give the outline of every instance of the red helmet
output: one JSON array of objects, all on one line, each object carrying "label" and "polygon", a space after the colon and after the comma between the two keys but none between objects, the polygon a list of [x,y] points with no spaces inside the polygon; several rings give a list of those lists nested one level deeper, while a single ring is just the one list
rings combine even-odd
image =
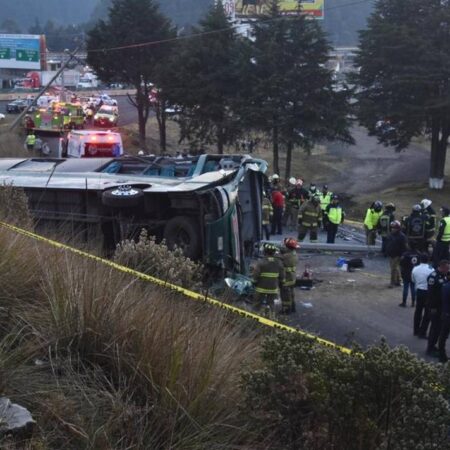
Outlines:
[{"label": "red helmet", "polygon": [[292,249],[296,249],[300,248],[300,245],[298,243],[297,239],[293,238],[285,238],[284,240],[284,244],[287,248]]}]

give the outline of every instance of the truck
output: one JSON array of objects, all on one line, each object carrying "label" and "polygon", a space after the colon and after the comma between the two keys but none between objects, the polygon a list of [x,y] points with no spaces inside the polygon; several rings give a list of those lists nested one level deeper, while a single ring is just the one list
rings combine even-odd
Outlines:
[{"label": "truck", "polygon": [[65,138],[60,138],[59,151],[59,155],[65,157],[85,158],[88,157],[109,157],[120,156],[124,154],[122,139],[120,133],[108,131],[88,130],[71,130]]},{"label": "truck", "polygon": [[85,118],[83,109],[80,103],[52,102],[48,107],[40,108],[25,117],[25,127],[28,129],[34,129],[35,131],[52,132],[58,132],[71,129],[83,129],[85,124]]},{"label": "truck", "polygon": [[97,88],[98,86],[98,79],[96,75],[92,73],[88,72],[81,76],[77,85],[77,89],[88,89]]},{"label": "truck", "polygon": [[64,225],[77,236],[84,236],[102,241],[106,251],[112,251],[121,239],[138,237],[143,228],[159,240],[165,239],[168,246],[181,248],[187,257],[199,261],[218,274],[247,273],[247,257],[253,253],[256,245],[262,238],[262,203],[263,187],[266,181],[267,162],[247,155],[226,155],[204,154],[179,158],[163,156],[124,156],[116,158],[0,158],[0,183],[7,183],[23,189],[28,198],[29,206],[38,228],[60,230]]}]

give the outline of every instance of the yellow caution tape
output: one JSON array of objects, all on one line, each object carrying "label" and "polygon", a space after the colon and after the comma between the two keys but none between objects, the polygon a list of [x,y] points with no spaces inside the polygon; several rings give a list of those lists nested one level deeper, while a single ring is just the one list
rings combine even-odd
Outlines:
[{"label": "yellow caution tape", "polygon": [[335,343],[298,329],[267,318],[247,311],[212,298],[189,290],[182,287],[165,281],[111,261],[48,238],[38,234],[4,222],[0,221],[0,225],[19,234],[48,244],[52,246],[95,261],[119,271],[129,274],[137,278],[150,283],[170,289],[188,298],[215,306],[243,317],[254,320],[264,325],[276,329],[296,333],[311,339],[322,345],[338,350],[346,354],[353,353],[350,349],[339,345]]}]

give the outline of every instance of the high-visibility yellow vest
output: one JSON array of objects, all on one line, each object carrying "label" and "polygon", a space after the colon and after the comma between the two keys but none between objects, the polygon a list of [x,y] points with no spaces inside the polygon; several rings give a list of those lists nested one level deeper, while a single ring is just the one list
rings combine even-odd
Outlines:
[{"label": "high-visibility yellow vest", "polygon": [[328,211],[327,215],[330,222],[337,225],[341,223],[342,222],[343,214],[342,208],[339,206],[331,206]]},{"label": "high-visibility yellow vest", "polygon": [[382,211],[377,212],[371,208],[370,207],[367,211],[364,222],[364,225],[370,230],[371,230],[377,227],[380,218],[382,214]]},{"label": "high-visibility yellow vest", "polygon": [[29,134],[31,135],[27,135],[26,140],[26,144],[32,146],[30,145],[34,146],[36,142],[36,136],[33,134]]},{"label": "high-visibility yellow vest", "polygon": [[447,217],[443,218],[444,222],[445,222],[445,226],[443,234],[441,240],[443,242],[450,242],[450,217]]},{"label": "high-visibility yellow vest", "polygon": [[323,211],[324,211],[331,202],[332,192],[329,192],[329,190],[325,196],[322,192],[319,194],[320,200],[320,206]]}]

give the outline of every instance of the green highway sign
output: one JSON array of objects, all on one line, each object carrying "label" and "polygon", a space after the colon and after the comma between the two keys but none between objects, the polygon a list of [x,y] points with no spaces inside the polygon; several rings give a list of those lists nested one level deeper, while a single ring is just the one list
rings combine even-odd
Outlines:
[{"label": "green highway sign", "polygon": [[5,59],[10,59],[11,57],[11,53],[10,48],[0,48],[0,60]]},{"label": "green highway sign", "polygon": [[21,50],[17,49],[19,50],[16,50],[16,60],[19,61],[35,62],[39,62],[39,52],[35,50],[20,49]]}]

